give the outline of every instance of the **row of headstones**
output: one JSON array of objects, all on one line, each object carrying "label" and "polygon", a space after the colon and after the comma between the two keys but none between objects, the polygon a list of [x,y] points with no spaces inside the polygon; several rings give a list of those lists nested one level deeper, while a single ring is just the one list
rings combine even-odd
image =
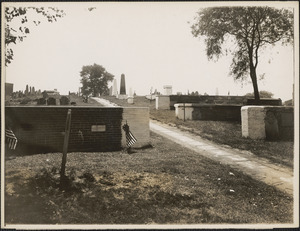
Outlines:
[{"label": "row of headstones", "polygon": [[[57,105],[56,99],[52,97],[47,98],[49,99],[41,98],[40,97],[37,101],[37,105]],[[59,99],[60,105],[70,105],[70,100],[67,96],[63,96]],[[76,103],[75,102],[71,102],[71,105],[76,105]]]}]

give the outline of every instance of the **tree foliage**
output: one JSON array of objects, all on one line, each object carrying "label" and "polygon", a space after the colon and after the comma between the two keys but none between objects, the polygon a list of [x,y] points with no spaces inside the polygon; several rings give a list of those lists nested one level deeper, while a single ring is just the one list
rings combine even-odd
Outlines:
[{"label": "tree foliage", "polygon": [[[230,67],[230,72],[234,78],[243,80],[250,75],[254,90],[255,99],[259,101],[259,94],[256,70],[259,62],[260,50],[267,45],[273,45],[279,41],[283,44],[288,44],[293,42],[293,13],[286,9],[280,9],[268,7],[213,7],[203,9],[199,11],[192,27],[192,34],[196,37],[205,37],[206,51],[208,59],[219,58],[220,56],[229,52],[233,55],[232,63]],[[222,45],[230,39],[234,42],[234,47],[230,49],[222,49]]]},{"label": "tree foliage", "polygon": [[97,96],[97,94],[103,95],[107,95],[109,92],[108,86],[108,82],[110,82],[113,80],[114,76],[106,71],[105,68],[100,65],[96,64],[92,64],[94,65],[83,66],[81,72],[80,72],[82,87],[81,86],[81,91],[83,95],[87,96],[91,94],[94,96]]},{"label": "tree foliage", "polygon": [[[263,91],[259,91],[259,94],[261,98],[272,98],[274,94],[268,91],[267,91],[261,90]],[[253,98],[254,97],[254,93],[249,93],[245,94],[245,97]]]},{"label": "tree foliage", "polygon": [[51,7],[47,8],[41,7],[5,7],[5,46],[5,64],[6,66],[12,62],[14,53],[11,45],[24,40],[30,32],[30,23],[34,23],[37,26],[42,22],[38,20],[31,20],[28,14],[31,11],[35,13],[35,14],[39,14],[46,18],[48,22],[54,22],[58,20],[56,19],[62,17],[66,14],[63,11],[56,8]]}]

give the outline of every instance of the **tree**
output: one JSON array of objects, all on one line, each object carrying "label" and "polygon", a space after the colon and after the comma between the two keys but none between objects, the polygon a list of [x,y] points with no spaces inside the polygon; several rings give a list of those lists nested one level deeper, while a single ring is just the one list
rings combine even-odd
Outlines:
[{"label": "tree", "polygon": [[63,11],[56,8],[50,7],[46,8],[42,7],[14,7],[8,6],[10,7],[5,7],[5,65],[7,66],[12,62],[14,53],[11,47],[12,44],[16,44],[16,42],[22,42],[24,39],[30,33],[29,26],[30,28],[30,23],[34,23],[36,26],[40,24],[41,21],[37,20],[29,20],[28,12],[32,11],[45,17],[48,22],[52,22],[57,21],[57,18],[62,17],[66,14]]},{"label": "tree", "polygon": [[[259,90],[259,94],[261,98],[272,98],[274,94],[268,91],[262,91],[264,90],[260,91]],[[249,93],[245,94],[245,97],[253,98],[254,97],[254,93]]]},{"label": "tree", "polygon": [[97,64],[92,64],[94,65],[83,66],[81,72],[80,72],[82,87],[81,86],[81,91],[83,95],[87,96],[91,94],[94,96],[97,96],[97,94],[103,95],[107,95],[109,92],[108,86],[108,82],[113,80],[114,76],[106,71],[105,68]]},{"label": "tree", "polygon": [[29,88],[27,84],[26,86],[25,95],[28,95],[29,93]]},{"label": "tree", "polygon": [[260,100],[257,79],[257,75],[256,71],[259,60],[259,51],[268,45],[273,45],[279,41],[282,41],[282,44],[288,44],[293,42],[293,13],[286,9],[279,9],[268,7],[213,7],[203,9],[199,11],[195,22],[192,26],[192,34],[196,37],[205,36],[206,51],[208,59],[218,58],[223,54],[222,47],[223,43],[230,39],[235,42],[235,48],[231,49],[225,49],[226,55],[229,51],[233,56],[232,63],[230,67],[230,72],[236,80],[238,79],[245,80],[249,74],[253,85],[255,100]]}]

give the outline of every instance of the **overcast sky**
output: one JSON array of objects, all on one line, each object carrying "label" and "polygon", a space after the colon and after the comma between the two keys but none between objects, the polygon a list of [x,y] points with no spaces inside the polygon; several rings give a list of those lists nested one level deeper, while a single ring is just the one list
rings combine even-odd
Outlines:
[{"label": "overcast sky", "polygon": [[[192,37],[189,21],[192,22],[199,8],[207,6],[207,3],[196,2],[140,3],[133,3],[127,2],[117,3],[66,3],[58,2],[45,5],[57,7],[65,11],[66,16],[53,23],[43,22],[38,26],[30,26],[31,32],[24,41],[13,46],[14,54],[14,60],[5,70],[6,82],[14,83],[14,90],[25,90],[26,84],[42,90],[58,89],[61,94],[66,94],[70,91],[77,92],[80,85],[80,72],[83,65],[91,65],[95,63],[103,66],[107,71],[115,76],[119,88],[121,74],[125,73],[127,93],[131,87],[138,95],[149,94],[151,87],[163,93],[163,85],[173,85],[173,93],[180,92],[184,93],[197,91],[201,94],[207,93],[213,96],[217,91],[219,95],[243,95],[249,92],[253,92],[252,83],[248,82],[235,82],[229,74],[229,68],[231,61],[231,56],[224,57],[215,62],[207,60],[203,40]],[[259,81],[259,90],[265,90],[273,92],[275,97],[287,100],[292,98],[292,88],[294,71],[293,50],[291,46],[280,47],[279,45],[266,50],[261,54],[257,74],[265,76],[264,80]],[[35,21],[36,14],[27,16]],[[287,6],[288,2],[281,2],[282,6]],[[30,3],[30,6],[38,6],[37,3]],[[89,7],[97,7],[90,12]],[[267,2],[268,6],[272,6],[272,2]]]}]

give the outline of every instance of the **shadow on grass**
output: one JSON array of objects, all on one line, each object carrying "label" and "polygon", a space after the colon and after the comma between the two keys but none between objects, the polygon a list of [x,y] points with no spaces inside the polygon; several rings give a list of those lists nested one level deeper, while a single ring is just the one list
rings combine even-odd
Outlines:
[{"label": "shadow on grass", "polygon": [[[78,176],[74,170],[69,171],[63,189],[60,191],[59,182],[59,172],[55,167],[49,170],[43,168],[36,176],[29,178],[26,183],[22,182],[21,176],[16,176],[8,177],[8,183],[14,182],[14,193],[10,192],[6,193],[5,209],[6,213],[6,223],[11,224],[72,224],[76,223],[87,224],[144,224],[155,223],[159,224],[176,223],[183,219],[189,222],[186,223],[217,222],[225,222],[217,216],[212,216],[207,210],[212,206],[204,200],[194,195],[183,195],[164,191],[158,186],[130,187],[117,187],[115,181],[115,176],[107,172],[103,172],[101,179],[96,180],[92,173],[86,172]],[[138,185],[144,176],[137,176],[123,181],[123,185]],[[196,209],[198,213],[186,213],[187,208],[192,210]]]}]

